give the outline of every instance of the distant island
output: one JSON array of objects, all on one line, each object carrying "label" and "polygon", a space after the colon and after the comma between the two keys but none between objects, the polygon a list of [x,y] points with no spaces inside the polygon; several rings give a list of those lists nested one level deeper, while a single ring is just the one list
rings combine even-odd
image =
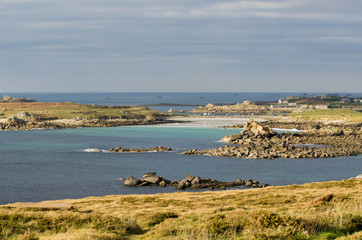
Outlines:
[{"label": "distant island", "polygon": [[[353,98],[346,96],[340,96],[331,94],[329,95],[319,95],[311,97],[296,97],[292,96],[280,99],[276,102],[270,101],[260,101],[254,102],[247,100],[243,102],[223,105],[217,105],[210,103],[204,106],[200,106],[190,111],[178,111],[181,113],[197,113],[207,115],[213,114],[214,115],[230,114],[259,115],[266,115],[291,114],[291,116],[308,116],[313,117],[313,115],[329,115],[340,116],[342,115],[348,119],[353,121],[352,117],[362,111],[362,98]],[[177,113],[170,108],[170,113]]]},{"label": "distant island", "polygon": [[178,114],[217,115],[253,115],[272,116],[278,119],[287,116],[295,120],[302,121],[323,121],[336,120],[346,122],[362,122],[362,102],[361,98],[350,98],[346,96],[326,95],[320,95],[312,97],[288,97],[277,102],[253,102],[247,100],[241,103],[222,105],[215,105],[210,103],[204,106],[200,106],[190,111],[174,111],[170,109],[168,114],[164,112],[151,109],[145,106],[105,106],[93,104],[88,105],[70,102],[38,102],[32,98],[15,98],[5,95],[0,100],[0,130],[14,130],[76,128],[77,127],[105,127],[131,125],[141,125],[165,123],[169,122],[168,117]]},{"label": "distant island", "polygon": [[16,98],[5,96],[0,102],[0,130],[19,130],[42,129],[54,129],[84,127],[105,127],[131,125],[141,125],[154,124],[168,122],[165,118],[168,115],[162,112],[144,107],[128,106],[112,106],[88,105],[69,102],[62,103],[58,102],[38,102],[34,99]]},{"label": "distant island", "polygon": [[7,95],[3,95],[3,97],[4,98],[0,99],[0,103],[3,102],[8,102],[6,103],[11,102],[35,102],[37,101],[33,98],[26,98],[22,97],[18,98],[14,98]]}]

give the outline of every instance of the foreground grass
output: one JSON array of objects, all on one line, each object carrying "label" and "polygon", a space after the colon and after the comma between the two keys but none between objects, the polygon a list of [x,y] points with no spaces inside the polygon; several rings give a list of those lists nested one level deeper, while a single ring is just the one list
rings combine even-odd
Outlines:
[{"label": "foreground grass", "polygon": [[71,204],[71,209],[57,209],[26,208],[19,204],[13,204],[6,207],[0,207],[0,239],[337,239],[362,239],[362,204],[361,180],[351,179],[347,181],[319,183],[315,183],[258,189],[192,193],[184,193],[180,192],[169,194],[141,195],[132,195],[97,197],[92,197],[76,200],[64,200],[40,203],[43,204]]},{"label": "foreground grass", "polygon": [[71,119],[80,117],[84,119],[108,119],[113,118],[136,119],[154,118],[165,114],[158,111],[149,109],[144,107],[118,106],[110,106],[88,105],[72,103],[71,102],[65,103],[57,103],[35,102],[30,103],[25,102],[21,103],[0,103],[0,118],[7,118],[20,112],[25,111],[35,116],[35,119]]},{"label": "foreground grass", "polygon": [[362,112],[355,111],[351,110],[341,109],[329,109],[325,110],[312,110],[298,113],[294,113],[288,114],[291,116],[296,118],[300,118],[304,120],[340,120],[358,122],[362,122]]}]

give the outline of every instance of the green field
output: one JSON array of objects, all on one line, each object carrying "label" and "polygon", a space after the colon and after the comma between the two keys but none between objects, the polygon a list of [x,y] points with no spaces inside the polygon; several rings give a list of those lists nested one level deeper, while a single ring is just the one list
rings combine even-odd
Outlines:
[{"label": "green field", "polygon": [[125,106],[110,106],[88,105],[72,103],[71,102],[65,103],[57,103],[35,102],[33,103],[0,103],[0,118],[7,118],[15,115],[23,111],[28,112],[36,120],[61,119],[71,119],[75,118],[90,119],[110,119],[114,118],[131,119],[144,119],[148,118],[153,119],[165,116],[165,114],[161,112],[143,107]]},{"label": "green field", "polygon": [[344,109],[328,109],[324,110],[312,110],[298,113],[294,113],[288,114],[291,116],[296,118],[300,118],[304,120],[342,120],[356,122],[362,122],[362,112]]}]

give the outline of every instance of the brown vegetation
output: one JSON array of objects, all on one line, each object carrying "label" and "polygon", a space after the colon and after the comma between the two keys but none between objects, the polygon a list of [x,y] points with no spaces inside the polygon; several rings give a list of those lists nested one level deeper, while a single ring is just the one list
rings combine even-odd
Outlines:
[{"label": "brown vegetation", "polygon": [[[334,239],[338,237],[348,237],[340,239],[359,239],[362,235],[362,203],[361,180],[355,179],[349,180],[265,188],[259,189],[220,191],[215,192],[181,193],[146,195],[135,195],[92,197],[76,200],[63,200],[39,204],[60,203],[66,203],[71,205],[73,209],[63,210],[41,210],[21,207],[22,203],[0,207],[0,239]],[[328,194],[334,194],[332,199],[316,201],[314,200]]]}]

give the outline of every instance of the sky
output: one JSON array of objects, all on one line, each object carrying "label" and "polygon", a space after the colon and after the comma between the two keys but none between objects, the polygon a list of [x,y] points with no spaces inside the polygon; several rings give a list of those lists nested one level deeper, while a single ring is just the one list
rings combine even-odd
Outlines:
[{"label": "sky", "polygon": [[362,92],[362,0],[247,0],[241,1],[191,0],[0,0],[0,92],[108,92],[259,92]]}]

